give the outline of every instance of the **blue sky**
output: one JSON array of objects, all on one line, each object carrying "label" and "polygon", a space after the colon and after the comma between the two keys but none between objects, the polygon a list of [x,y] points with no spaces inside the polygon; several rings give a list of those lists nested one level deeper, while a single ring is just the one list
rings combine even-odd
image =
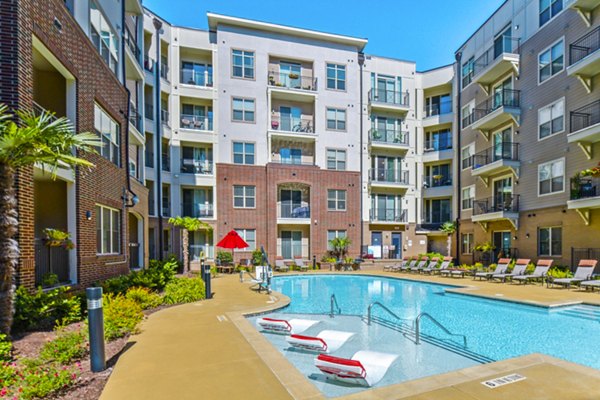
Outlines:
[{"label": "blue sky", "polygon": [[415,61],[419,70],[425,70],[453,62],[454,52],[491,14],[504,0],[329,0],[306,0],[299,2],[276,0],[143,0],[144,5],[171,23],[176,25],[207,29],[206,11],[334,33],[369,38],[366,53]]}]

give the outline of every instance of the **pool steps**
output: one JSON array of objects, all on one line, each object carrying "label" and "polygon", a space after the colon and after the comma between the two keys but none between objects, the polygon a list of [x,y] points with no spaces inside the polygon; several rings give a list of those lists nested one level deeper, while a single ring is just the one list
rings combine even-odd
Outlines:
[{"label": "pool steps", "polygon": [[569,316],[595,321],[600,321],[600,307],[583,305],[577,305],[579,306],[574,306],[556,310],[555,313],[563,315]]}]

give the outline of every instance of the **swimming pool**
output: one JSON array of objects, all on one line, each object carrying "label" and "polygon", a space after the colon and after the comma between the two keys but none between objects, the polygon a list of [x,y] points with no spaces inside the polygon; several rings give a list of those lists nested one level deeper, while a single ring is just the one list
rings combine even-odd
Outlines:
[{"label": "swimming pool", "polygon": [[[352,330],[358,333],[356,342],[340,348],[339,357],[350,357],[358,348],[401,354],[403,369],[411,369],[415,374],[405,374],[397,379],[390,379],[391,372],[376,386],[381,386],[478,364],[475,359],[429,344],[418,346],[399,332],[376,323],[369,328],[364,320],[357,317],[366,315],[369,304],[378,301],[388,307],[401,318],[413,321],[421,312],[427,312],[452,332],[467,335],[467,352],[481,356],[482,360],[500,360],[540,352],[600,370],[600,350],[591,342],[600,336],[600,307],[577,305],[551,309],[446,292],[451,286],[374,276],[344,275],[303,275],[274,277],[272,289],[291,297],[291,304],[273,315],[283,318],[297,318],[296,313],[324,321],[320,328],[314,327],[308,334],[315,334],[322,329]],[[279,334],[266,336],[301,371],[315,382],[320,382],[312,362],[315,356],[294,354],[292,358],[284,339]],[[447,340],[451,339],[430,321],[423,319],[421,329],[426,336]],[[331,294],[336,296],[343,317],[329,318]],[[319,387],[328,397],[347,393],[336,388],[332,391],[330,385],[323,384]],[[392,317],[380,308],[373,308],[373,315],[382,319],[393,321]],[[420,368],[427,363],[438,365],[443,364],[445,368]]]}]

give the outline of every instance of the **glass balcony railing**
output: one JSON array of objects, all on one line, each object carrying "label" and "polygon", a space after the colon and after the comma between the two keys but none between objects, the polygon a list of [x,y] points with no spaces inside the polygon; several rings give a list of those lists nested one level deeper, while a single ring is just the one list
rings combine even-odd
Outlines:
[{"label": "glass balcony railing", "polygon": [[310,218],[310,206],[308,205],[295,204],[279,202],[278,205],[278,218],[293,219],[305,219]]},{"label": "glass balcony railing", "polygon": [[380,103],[392,105],[396,106],[409,107],[409,93],[383,89],[371,89],[368,94],[369,102],[374,103]]},{"label": "glass balcony railing", "polygon": [[388,129],[384,130],[372,128],[369,132],[369,137],[372,143],[387,144],[401,146],[409,146],[409,131],[402,131],[399,129]]},{"label": "glass balcony railing", "polygon": [[206,131],[213,131],[213,116],[192,115],[182,114],[180,118],[180,127],[183,129],[199,130]]},{"label": "glass balcony railing", "polygon": [[208,160],[203,160],[187,159],[183,158],[181,161],[181,173],[185,173],[205,175],[213,175],[213,162]]},{"label": "glass balcony railing", "polygon": [[452,113],[452,100],[443,100],[439,103],[428,104],[425,108],[425,116],[430,117],[447,114]]},{"label": "glass balcony railing", "polygon": [[271,130],[303,134],[314,134],[314,120],[313,116],[308,116],[294,117],[287,115],[278,115],[276,114],[271,116]]},{"label": "glass balcony railing", "polygon": [[452,141],[452,137],[446,137],[440,137],[428,139],[425,141],[424,148],[424,152],[428,152],[441,151],[452,149],[453,145]]},{"label": "glass balcony railing", "polygon": [[213,87],[213,73],[207,70],[203,71],[197,71],[193,69],[181,69],[181,83],[184,84],[205,87]]},{"label": "glass balcony railing", "polygon": [[451,175],[445,175],[440,174],[440,175],[423,176],[423,184],[425,188],[441,187],[448,186],[452,186],[452,179]]}]

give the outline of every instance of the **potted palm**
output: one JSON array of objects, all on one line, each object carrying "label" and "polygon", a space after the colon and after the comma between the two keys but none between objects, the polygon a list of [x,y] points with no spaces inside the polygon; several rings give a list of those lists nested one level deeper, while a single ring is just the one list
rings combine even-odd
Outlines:
[{"label": "potted palm", "polygon": [[[183,273],[189,272],[190,268],[189,241],[189,232],[193,232],[203,230],[211,231],[212,227],[206,223],[199,220],[200,219],[189,217],[179,217],[172,217],[169,219],[169,223],[176,227],[181,228],[183,268]],[[203,253],[199,256],[203,258]]]},{"label": "potted palm", "polygon": [[440,226],[440,231],[447,234],[447,256],[451,256],[452,240],[452,236],[456,231],[456,225],[453,221],[448,221],[444,223]]}]

